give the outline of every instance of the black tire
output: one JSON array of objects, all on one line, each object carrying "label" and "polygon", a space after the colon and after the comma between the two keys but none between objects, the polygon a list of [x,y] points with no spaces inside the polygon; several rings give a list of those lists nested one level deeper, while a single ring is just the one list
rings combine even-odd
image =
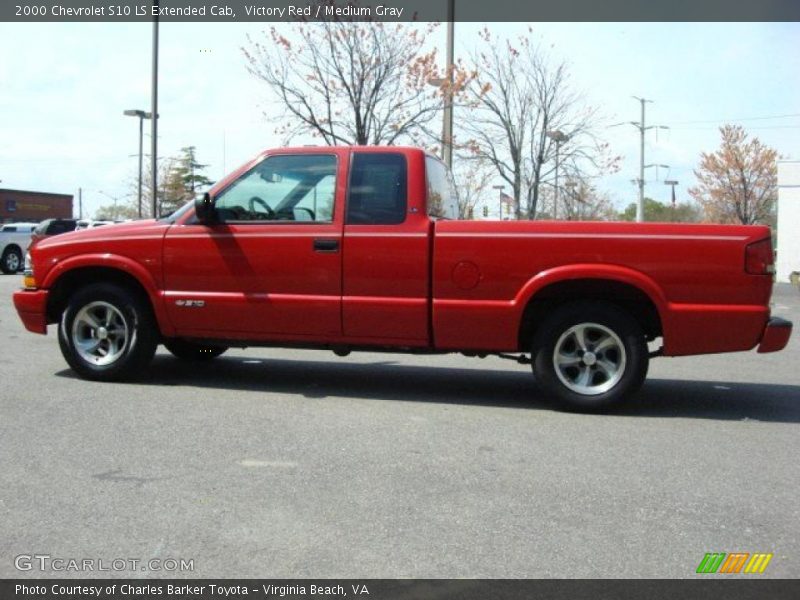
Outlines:
[{"label": "black tire", "polygon": [[0,268],[4,274],[13,274],[19,271],[23,264],[23,259],[21,249],[14,247],[9,247],[5,249],[0,260]]},{"label": "black tire", "polygon": [[179,359],[204,362],[216,358],[225,352],[228,348],[224,346],[218,346],[198,343],[178,338],[174,338],[163,341],[165,346],[169,352]]},{"label": "black tire", "polygon": [[563,306],[554,312],[536,332],[532,347],[533,369],[536,381],[567,409],[590,412],[605,410],[630,398],[641,386],[646,376],[649,363],[649,354],[644,333],[638,321],[615,305],[606,303],[577,302]]},{"label": "black tire", "polygon": [[149,304],[146,299],[126,288],[111,284],[93,284],[80,289],[71,296],[59,324],[59,344],[63,355],[70,367],[83,378],[98,381],[114,381],[134,379],[145,371],[155,352],[159,337],[158,329]]}]

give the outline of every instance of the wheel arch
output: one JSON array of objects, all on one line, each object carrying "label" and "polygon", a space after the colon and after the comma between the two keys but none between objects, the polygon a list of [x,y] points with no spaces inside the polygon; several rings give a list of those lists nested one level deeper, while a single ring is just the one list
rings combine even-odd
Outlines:
[{"label": "wheel arch", "polygon": [[80,288],[92,283],[113,283],[132,291],[150,306],[158,324],[160,332],[165,335],[172,335],[172,328],[167,318],[163,305],[161,294],[151,274],[140,265],[129,259],[105,254],[97,257],[88,256],[65,261],[59,264],[48,273],[41,287],[49,289],[46,311],[48,323],[57,322],[71,296]]},{"label": "wheel arch", "polygon": [[637,319],[649,340],[665,335],[663,323],[667,302],[659,286],[650,277],[631,269],[614,265],[576,265],[544,271],[529,281],[518,296],[520,305],[524,307],[521,314],[518,337],[520,351],[529,350],[538,325],[556,308],[571,302],[593,300],[615,304]]}]

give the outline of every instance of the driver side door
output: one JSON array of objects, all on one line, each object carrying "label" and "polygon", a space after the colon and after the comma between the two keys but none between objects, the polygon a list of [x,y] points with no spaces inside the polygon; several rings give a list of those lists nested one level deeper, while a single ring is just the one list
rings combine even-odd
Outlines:
[{"label": "driver side door", "polygon": [[180,336],[243,339],[336,341],[341,335],[342,224],[348,156],[337,151],[322,153],[270,155],[247,170],[229,185],[213,195],[218,220],[210,226],[191,221],[170,228],[164,242],[165,301],[170,318]]}]

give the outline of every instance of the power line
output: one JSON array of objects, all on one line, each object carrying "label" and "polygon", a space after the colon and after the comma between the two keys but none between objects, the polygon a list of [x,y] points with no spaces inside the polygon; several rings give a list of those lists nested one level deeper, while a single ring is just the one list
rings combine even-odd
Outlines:
[{"label": "power line", "polygon": [[79,157],[72,156],[66,157],[55,157],[17,158],[10,158],[0,157],[0,163],[4,163],[8,162],[12,163],[17,162],[75,162],[121,162],[125,160],[124,158],[102,157],[91,157],[93,156]]},{"label": "power line", "polygon": [[[769,129],[767,130],[780,129],[796,129],[800,128],[800,125],[777,125],[775,126],[764,126],[748,127],[748,130],[762,130]],[[688,130],[716,130],[720,127],[672,127],[672,129],[685,131]]]},{"label": "power line", "polygon": [[753,117],[718,119],[701,120],[679,121],[674,121],[672,122],[679,125],[684,124],[693,124],[714,123],[731,122],[778,119],[800,117],[800,113],[792,113],[794,114],[789,114]]}]

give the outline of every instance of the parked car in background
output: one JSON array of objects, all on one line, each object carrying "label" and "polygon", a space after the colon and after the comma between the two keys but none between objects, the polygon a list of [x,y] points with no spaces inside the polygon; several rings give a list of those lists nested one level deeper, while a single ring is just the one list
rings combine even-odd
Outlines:
[{"label": "parked car in background", "polygon": [[116,221],[108,220],[99,220],[83,219],[78,221],[77,220],[76,230],[88,229],[102,226],[114,224]]},{"label": "parked car in background", "polygon": [[35,223],[11,223],[3,225],[0,229],[0,269],[4,273],[9,274],[18,272],[23,267],[23,258],[31,243],[31,237],[34,230],[38,225]]},{"label": "parked car in background", "polygon": [[42,221],[35,229],[32,236],[32,244],[44,238],[69,232],[76,229],[78,221],[74,219],[58,219],[55,218]]}]

